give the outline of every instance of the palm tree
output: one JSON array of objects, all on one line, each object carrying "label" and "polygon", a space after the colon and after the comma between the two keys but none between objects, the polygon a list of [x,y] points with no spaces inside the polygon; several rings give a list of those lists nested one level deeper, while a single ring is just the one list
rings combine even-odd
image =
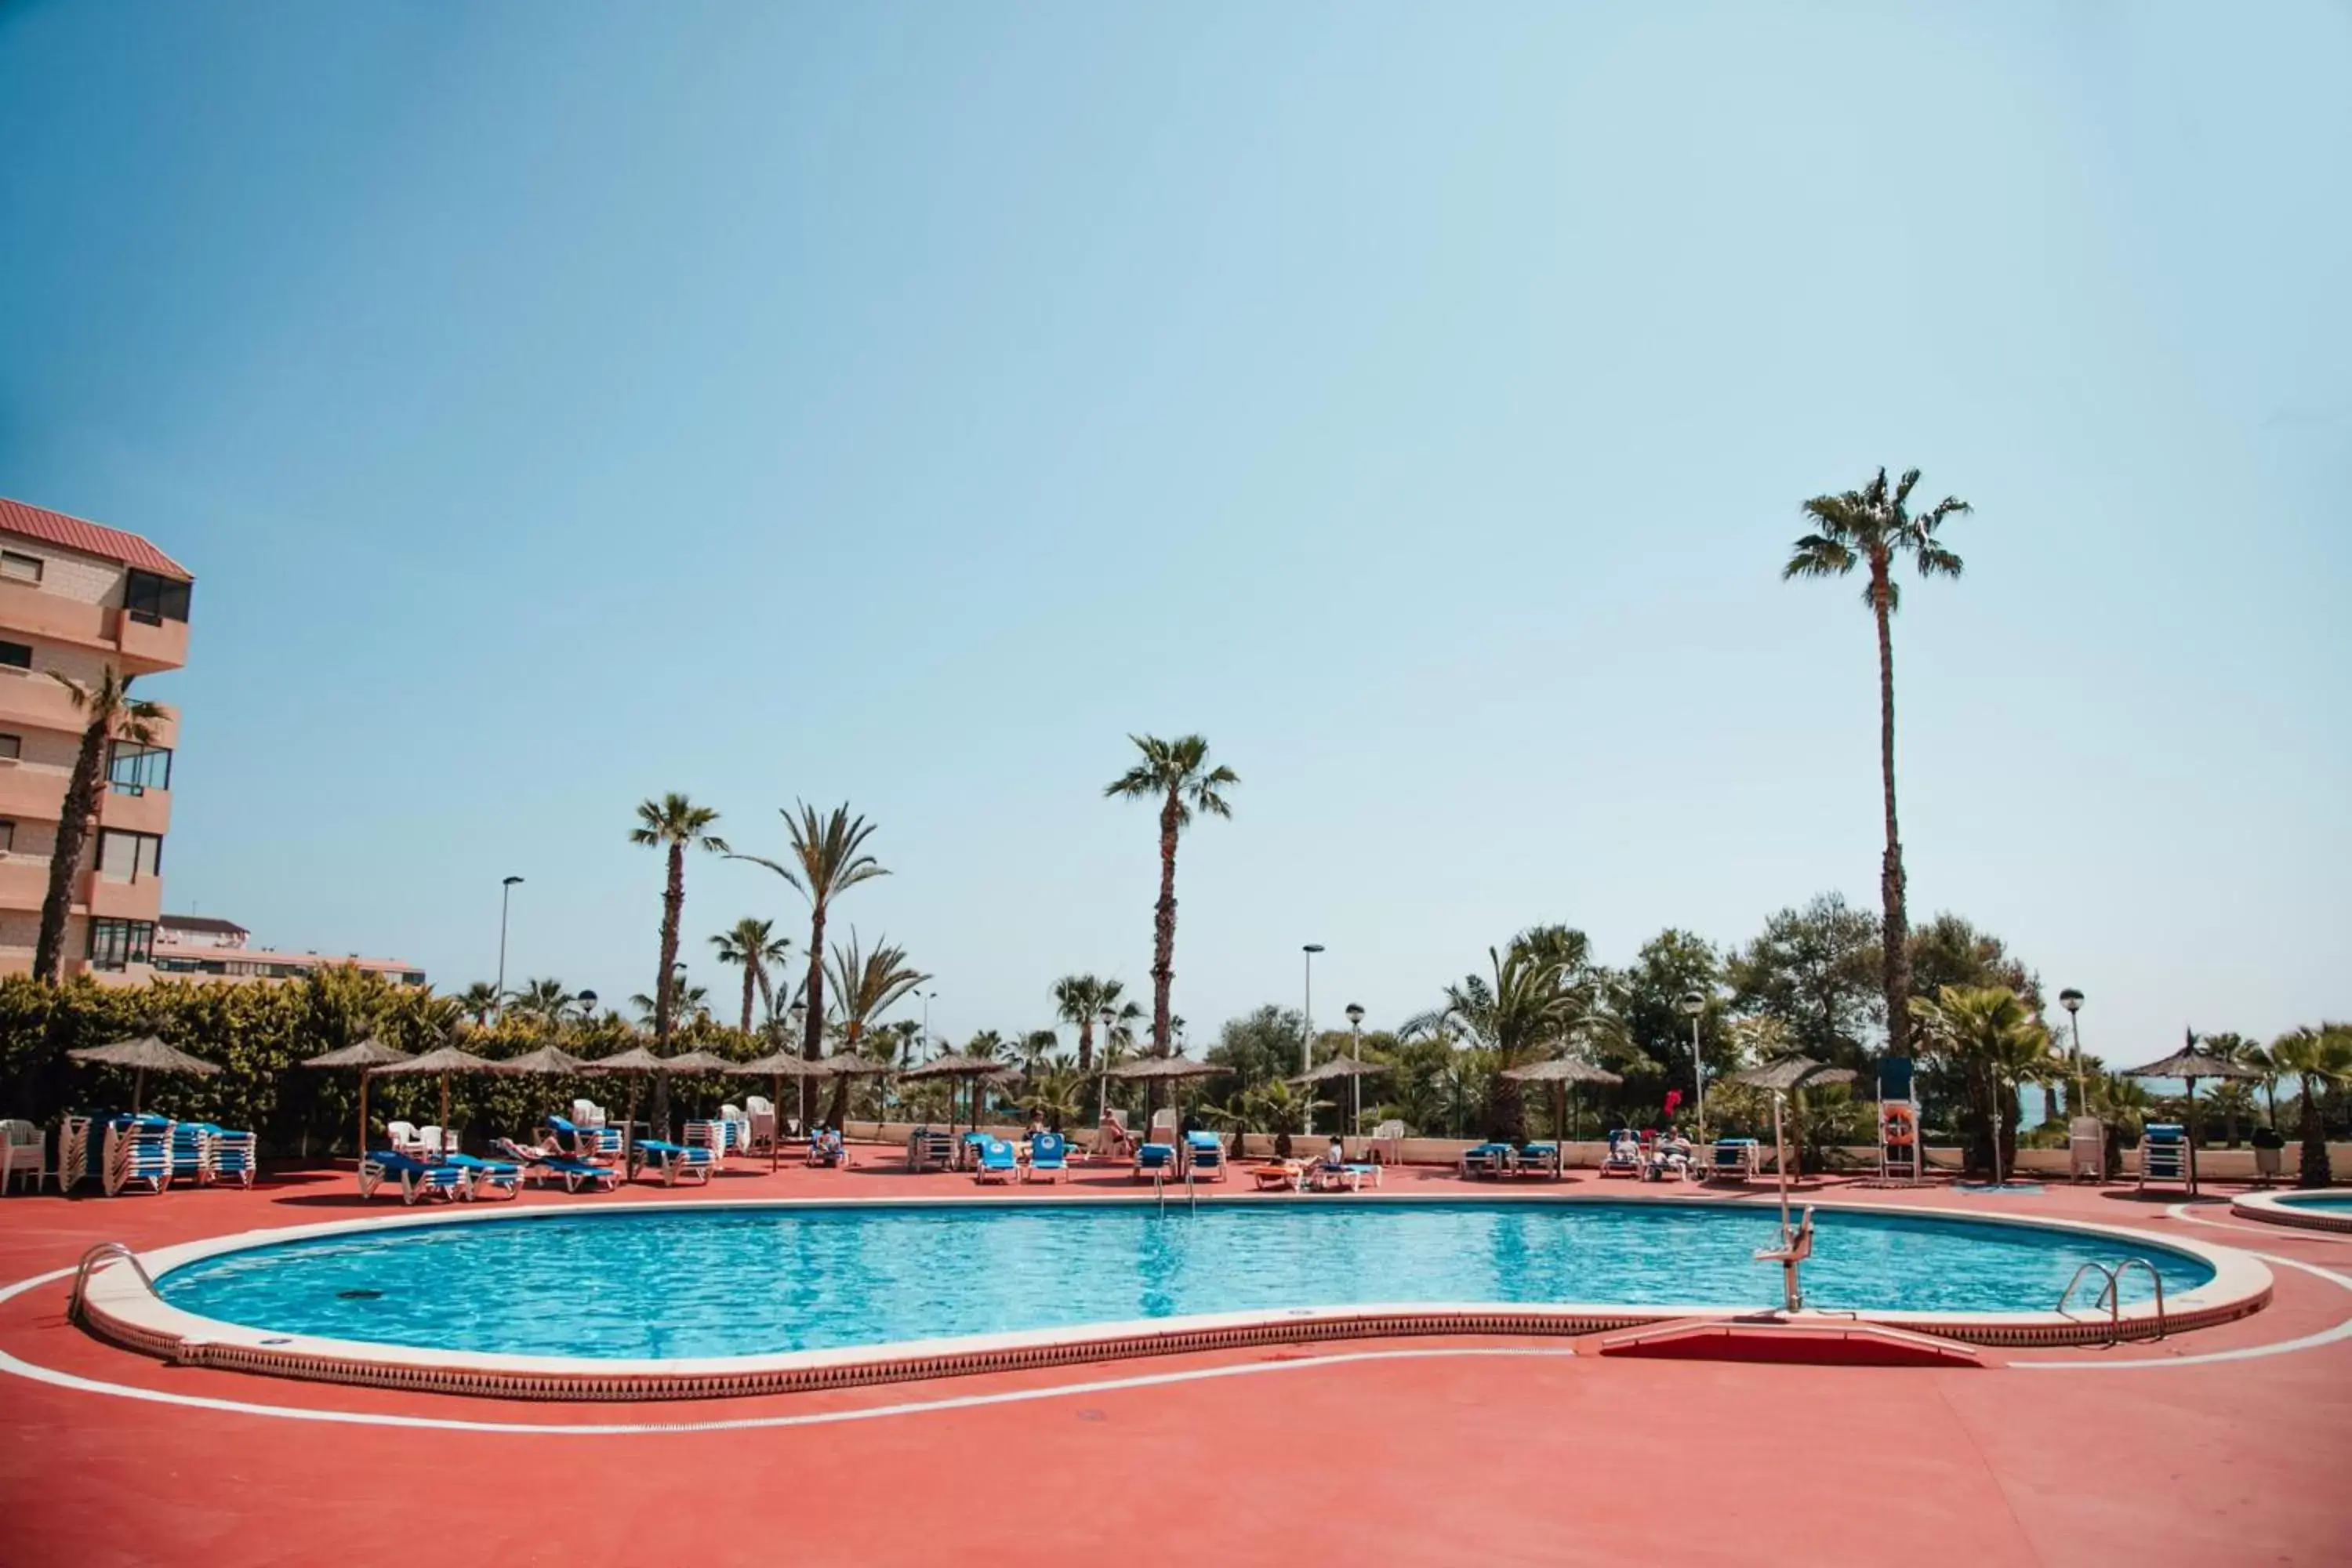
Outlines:
[{"label": "palm tree", "polygon": [[1067,975],[1054,983],[1053,994],[1057,1016],[1064,1022],[1075,1025],[1078,1030],[1076,1068],[1082,1075],[1091,1073],[1094,1067],[1095,1027],[1102,1012],[1113,1013],[1115,1027],[1139,1019],[1143,1016],[1139,1005],[1124,998],[1123,981],[1099,978],[1090,973]]},{"label": "palm tree", "polygon": [[[686,966],[681,963],[674,971],[669,990],[669,1005],[673,1017],[702,1018],[708,1016],[708,988],[690,983]],[[631,995],[631,1005],[637,1009],[641,1021],[650,1026],[656,1024],[662,1004],[659,996],[641,993]]]},{"label": "palm tree", "polygon": [[1864,598],[1874,616],[1877,640],[1881,719],[1880,752],[1885,826],[1882,887],[1884,910],[1883,971],[1890,1056],[1907,1055],[1910,984],[1905,873],[1897,822],[1895,763],[1895,708],[1891,621],[1900,600],[1893,572],[1895,557],[1908,555],[1921,578],[1960,576],[1963,562],[1936,536],[1946,519],[1971,511],[1968,502],[1948,496],[1915,519],[1906,505],[1921,473],[1906,469],[1890,492],[1884,468],[1862,489],[1811,497],[1801,507],[1817,529],[1796,542],[1782,574],[1786,578],[1842,576],[1863,565],[1869,573]]},{"label": "palm tree", "polygon": [[569,1016],[575,999],[560,979],[535,978],[525,981],[522,985],[508,994],[504,1003],[509,1011],[551,1025],[560,1024]]},{"label": "palm tree", "polygon": [[824,818],[803,802],[796,803],[798,815],[781,811],[788,825],[792,866],[754,856],[730,855],[770,869],[808,898],[811,908],[811,928],[803,999],[806,1005],[803,1058],[812,1061],[821,1058],[824,1023],[824,931],[832,899],[864,881],[890,874],[862,847],[876,828],[861,816],[851,817],[845,802]]},{"label": "palm tree", "polygon": [[2300,1130],[2301,1150],[2297,1184],[2300,1188],[2326,1187],[2333,1182],[2319,1093],[2325,1085],[2352,1080],[2352,1026],[2325,1023],[2318,1028],[2301,1028],[2278,1038],[2269,1052],[2281,1072],[2297,1077],[2301,1091]]},{"label": "palm tree", "polygon": [[746,1035],[751,1034],[755,995],[766,999],[772,1013],[774,998],[770,969],[782,963],[789,953],[790,939],[775,936],[771,921],[747,917],[739,920],[732,929],[709,938],[720,963],[742,965],[744,972],[740,1029]]},{"label": "palm tree", "polygon": [[476,981],[450,999],[456,1004],[462,1015],[468,1017],[478,1026],[487,1026],[490,1017],[499,1009],[501,998],[496,985],[491,982]]},{"label": "palm tree", "polygon": [[2277,1088],[2281,1071],[2270,1050],[2259,1043],[2231,1034],[2217,1037],[2235,1042],[2229,1054],[2231,1059],[2255,1071],[2260,1077],[2244,1081],[2252,1088],[2260,1088],[2266,1102],[2266,1125],[2274,1132],[2278,1128]]},{"label": "palm tree", "polygon": [[[694,805],[685,795],[672,792],[657,801],[645,800],[637,808],[639,825],[629,833],[631,843],[667,850],[667,868],[653,1024],[657,1055],[668,1055],[674,1020],[674,992],[678,968],[679,931],[685,897],[684,870],[686,849],[694,845],[719,855],[729,852],[725,840],[710,831],[719,817],[716,810]],[[668,1125],[668,1074],[656,1074],[651,1118],[666,1138]]]},{"label": "palm tree", "polygon": [[[862,950],[855,931],[847,946],[835,945],[829,964],[836,993],[836,1005],[845,1029],[845,1050],[856,1055],[866,1031],[875,1018],[931,976],[910,967],[904,949],[880,940],[873,950]],[[846,1076],[837,1078],[835,1099],[828,1121],[838,1128],[846,1113],[849,1080]]]},{"label": "palm tree", "polygon": [[72,884],[89,830],[96,817],[110,741],[121,739],[144,744],[152,739],[152,725],[165,717],[161,706],[129,695],[134,676],[121,674],[110,664],[103,668],[97,680],[88,685],[52,670],[51,677],[67,689],[74,707],[87,721],[63,800],[39,921],[32,974],[54,983],[61,979],[66,928],[72,900]]},{"label": "palm tree", "polygon": [[1522,931],[1504,950],[1489,949],[1491,976],[1472,974],[1446,989],[1443,1005],[1405,1021],[1397,1037],[1407,1041],[1449,1037],[1487,1054],[1493,1074],[1486,1090],[1486,1135],[1517,1142],[1525,1127],[1518,1084],[1499,1075],[1577,1036],[1613,1035],[1619,1026],[1606,1005],[1606,988],[1590,963],[1589,941],[1583,933],[1559,925]]},{"label": "palm tree", "polygon": [[1209,765],[1207,742],[1196,733],[1168,742],[1156,737],[1129,735],[1143,759],[1104,789],[1106,797],[1153,799],[1160,803],[1160,889],[1155,917],[1153,1050],[1163,1057],[1171,1051],[1171,994],[1176,920],[1175,868],[1178,837],[1197,812],[1230,819],[1232,808],[1220,791],[1241,782],[1230,767]]},{"label": "palm tree", "polygon": [[1991,1148],[1991,1165],[1996,1184],[2005,1180],[2004,1172],[2014,1165],[2018,1089],[2025,1083],[2045,1083],[2063,1074],[2063,1062],[2053,1052],[2048,1029],[2014,992],[2004,986],[1964,987],[1946,985],[1932,998],[1914,998],[1910,1007],[1926,1046],[1952,1058],[1967,1071],[1974,1108],[1986,1122]]}]

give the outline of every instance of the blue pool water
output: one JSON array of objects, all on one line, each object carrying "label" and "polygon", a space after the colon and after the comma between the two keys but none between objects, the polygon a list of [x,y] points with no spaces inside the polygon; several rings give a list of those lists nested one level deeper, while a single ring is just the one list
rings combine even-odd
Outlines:
[{"label": "blue pool water", "polygon": [[2318,1209],[2333,1213],[2352,1212],[2352,1191],[2343,1192],[2320,1192],[2281,1195],[2280,1202],[2293,1207]]},{"label": "blue pool water", "polygon": [[[1248,1309],[1414,1302],[1778,1305],[1779,1269],[1750,1256],[1777,1237],[1771,1209],[1588,1201],[1564,1205],[1365,1202],[1211,1206],[1193,1212],[1084,1204],[947,1208],[903,1206],[587,1211],[550,1218],[408,1226],[282,1244],[219,1257],[171,1271],[159,1283],[165,1300],[187,1311],[259,1329],[423,1347],[609,1358],[749,1354]],[[2210,1268],[2186,1254],[2063,1232],[1822,1210],[1805,1280],[1810,1304],[1826,1308],[1989,1310],[2049,1310],[2080,1262],[2144,1253],[2160,1265],[2169,1294],[2204,1283]]]}]

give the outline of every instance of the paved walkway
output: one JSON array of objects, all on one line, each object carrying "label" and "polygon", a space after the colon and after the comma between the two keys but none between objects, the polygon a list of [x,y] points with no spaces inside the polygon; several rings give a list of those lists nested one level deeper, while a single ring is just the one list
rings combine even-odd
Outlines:
[{"label": "paved walkway", "polygon": [[[2162,1343],[2074,1352],[2018,1352],[1991,1370],[1882,1370],[1601,1360],[1585,1342],[1417,1341],[1282,1348],[762,1399],[565,1407],[353,1390],[173,1368],[100,1344],[62,1321],[62,1280],[0,1301],[0,1353],[100,1388],[0,1374],[0,1563],[301,1564],[412,1558],[575,1566],[624,1555],[696,1563],[932,1563],[971,1552],[1006,1561],[1102,1553],[1211,1563],[1742,1564],[2338,1563],[2352,1560],[2352,1337],[2292,1349],[2352,1320],[2352,1240],[2237,1225],[2217,1203],[2183,1212],[2117,1189],[1999,1196],[1832,1189],[1824,1197],[2089,1217],[2245,1247],[2275,1259],[2276,1301],[2252,1319]],[[147,1245],[360,1212],[348,1173],[297,1173],[252,1191],[175,1191],[159,1198],[0,1200],[0,1287],[65,1266],[99,1238]],[[707,1190],[717,1197],[932,1193],[962,1187],[957,1176],[907,1177],[881,1156],[852,1172],[730,1173]],[[1657,1194],[1581,1175],[1528,1195]],[[1412,1170],[1398,1184],[1414,1191],[1460,1190],[1450,1173]],[[532,1205],[697,1195],[645,1186],[611,1200],[530,1194]],[[1133,1190],[1117,1176],[1088,1173],[1056,1195]]]}]

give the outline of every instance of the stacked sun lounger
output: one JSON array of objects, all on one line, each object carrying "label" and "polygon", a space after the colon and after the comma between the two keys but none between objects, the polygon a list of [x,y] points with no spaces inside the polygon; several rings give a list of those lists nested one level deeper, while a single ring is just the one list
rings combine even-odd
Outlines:
[{"label": "stacked sun lounger", "polygon": [[1760,1141],[1753,1138],[1719,1138],[1713,1143],[1707,1174],[1710,1180],[1746,1183],[1761,1173]]}]

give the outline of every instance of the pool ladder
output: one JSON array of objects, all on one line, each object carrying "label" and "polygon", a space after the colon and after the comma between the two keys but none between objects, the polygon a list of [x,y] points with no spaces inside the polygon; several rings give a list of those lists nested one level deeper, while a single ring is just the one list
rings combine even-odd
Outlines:
[{"label": "pool ladder", "polygon": [[2157,1340],[2165,1339],[2168,1333],[2164,1285],[2160,1273],[2151,1261],[2141,1256],[2124,1258],[2111,1267],[2094,1260],[2082,1263],[2077,1268],[2059,1299],[2055,1310],[2063,1315],[2075,1291],[2087,1273],[2097,1275],[2103,1281],[2099,1294],[2093,1299],[2093,1310],[2104,1304],[2108,1310],[2109,1332],[2106,1343],[2112,1345],[2120,1340],[2120,1279],[2135,1267],[2146,1270],[2154,1285],[2157,1308]]},{"label": "pool ladder", "polygon": [[[1183,1177],[1188,1212],[1197,1212],[1197,1196],[1192,1172],[1189,1167],[1183,1173]],[[1158,1199],[1158,1212],[1164,1215],[1167,1206],[1167,1181],[1163,1178],[1155,1183]]]},{"label": "pool ladder", "polygon": [[137,1256],[127,1245],[119,1241],[109,1241],[97,1244],[86,1250],[78,1262],[67,1307],[68,1321],[79,1324],[83,1321],[88,1282],[92,1273],[104,1264],[118,1261],[128,1262],[151,1295],[159,1295],[152,1279]]}]

